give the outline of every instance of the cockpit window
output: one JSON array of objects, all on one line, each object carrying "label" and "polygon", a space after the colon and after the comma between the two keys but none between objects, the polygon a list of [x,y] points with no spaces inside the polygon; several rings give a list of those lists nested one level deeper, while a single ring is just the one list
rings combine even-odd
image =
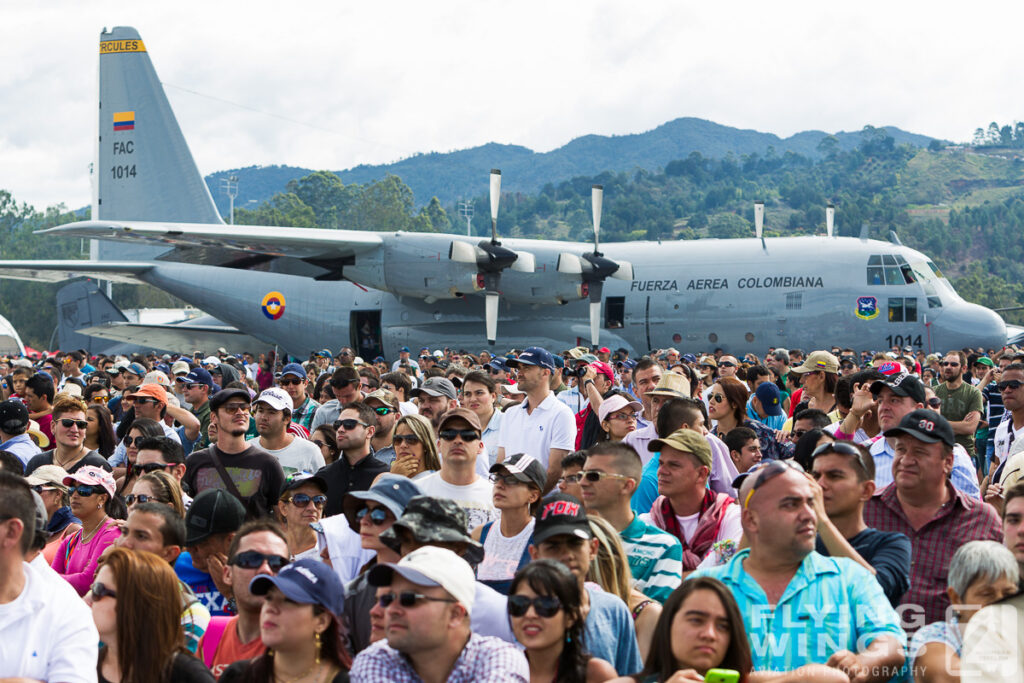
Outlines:
[{"label": "cockpit window", "polygon": [[870,255],[867,267],[867,285],[902,285],[916,283],[920,277],[919,273],[915,275],[914,269],[908,264],[903,256],[898,254],[884,254],[880,255]]}]

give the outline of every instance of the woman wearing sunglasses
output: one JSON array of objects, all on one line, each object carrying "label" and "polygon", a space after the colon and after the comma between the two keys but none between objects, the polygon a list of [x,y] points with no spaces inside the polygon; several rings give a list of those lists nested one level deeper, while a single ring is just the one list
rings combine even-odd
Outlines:
[{"label": "woman wearing sunglasses", "polygon": [[177,479],[161,468],[141,475],[135,482],[132,488],[132,492],[123,497],[130,512],[136,505],[148,502],[155,502],[165,504],[172,508],[184,519],[185,509],[180,484]]},{"label": "woman wearing sunglasses", "polygon": [[391,466],[391,472],[413,479],[420,479],[440,469],[440,462],[437,450],[437,439],[431,424],[427,419],[419,415],[413,414],[401,417],[395,424],[393,441],[396,457]]},{"label": "woman wearing sunglasses", "polygon": [[345,601],[345,589],[336,573],[328,566],[313,559],[302,559],[283,567],[276,576],[259,575],[252,579],[249,591],[255,596],[266,595],[260,618],[261,641],[268,648],[266,653],[254,659],[235,663],[227,668],[219,679],[221,683],[263,683],[311,681],[318,683],[347,683],[351,657],[342,642],[346,634],[341,620]]},{"label": "woman wearing sunglasses", "polygon": [[[121,495],[125,492],[131,490],[132,483],[138,476],[134,468],[138,452],[138,445],[148,438],[163,437],[164,433],[159,423],[149,418],[135,418],[128,429],[123,431],[124,435],[115,453],[115,462],[118,458],[118,453],[123,454],[124,466],[115,467],[114,474],[117,484],[117,494]],[[123,432],[119,426],[118,433]]]},{"label": "woman wearing sunglasses", "polygon": [[725,377],[715,381],[708,394],[708,413],[710,418],[718,422],[713,432],[715,436],[722,438],[736,427],[743,426],[750,428],[757,434],[760,443],[762,455],[765,459],[781,459],[784,455],[781,444],[777,441],[771,429],[759,422],[751,420],[746,416],[746,408],[749,392],[744,383],[733,377]]},{"label": "woman wearing sunglasses", "polygon": [[331,464],[337,460],[339,453],[337,443],[336,432],[332,425],[324,424],[316,428],[311,435],[310,439],[320,450],[327,465]]},{"label": "woman wearing sunglasses", "polygon": [[215,679],[203,663],[187,651],[181,624],[181,596],[177,578],[167,561],[149,552],[115,548],[103,558],[86,600],[90,604],[94,621],[103,645],[99,650],[97,670],[99,683],[212,683]]},{"label": "woman wearing sunglasses", "polygon": [[86,418],[88,424],[84,444],[87,449],[96,451],[105,458],[109,459],[114,453],[117,443],[111,413],[104,403],[89,403]]},{"label": "woman wearing sunglasses", "polygon": [[584,619],[581,609],[580,587],[575,577],[560,562],[542,559],[532,562],[517,572],[511,584],[507,606],[511,626],[516,639],[525,649],[532,681],[557,681],[561,683],[598,683],[614,679],[617,673],[609,662],[588,655],[584,644]]},{"label": "woman wearing sunglasses", "polygon": [[52,563],[53,569],[62,576],[83,596],[87,592],[96,572],[98,558],[121,534],[115,518],[122,507],[115,497],[115,485],[112,475],[99,467],[84,466],[75,473],[66,477],[62,483],[71,488],[70,503],[72,513],[82,522],[82,528],[64,540],[58,548]]},{"label": "woman wearing sunglasses", "polygon": [[298,472],[288,479],[280,495],[278,510],[283,522],[290,553],[294,561],[305,558],[320,561],[320,552],[314,527],[320,522],[326,501],[327,484],[324,479],[307,472]]},{"label": "woman wearing sunglasses", "polygon": [[670,681],[674,682],[703,681],[708,670],[717,668],[739,672],[739,683],[748,682],[752,664],[751,651],[738,605],[727,587],[715,578],[697,577],[683,582],[666,601],[656,627],[651,649],[645,660],[644,668],[640,673],[618,680],[662,683]]}]

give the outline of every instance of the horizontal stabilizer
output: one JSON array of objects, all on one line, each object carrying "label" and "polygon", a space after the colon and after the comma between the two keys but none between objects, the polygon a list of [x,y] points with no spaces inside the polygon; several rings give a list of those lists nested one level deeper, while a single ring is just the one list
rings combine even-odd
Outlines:
[{"label": "horizontal stabilizer", "polygon": [[175,352],[198,350],[211,352],[218,347],[241,350],[255,350],[266,346],[267,342],[261,341],[230,326],[195,326],[179,324],[153,324],[113,322],[80,329],[77,333],[136,345],[144,349]]},{"label": "horizontal stabilizer", "polygon": [[145,284],[139,276],[152,268],[153,264],[133,262],[116,262],[81,260],[0,260],[0,278],[26,280],[38,282],[61,282],[78,277],[89,277],[122,283],[135,284]]}]

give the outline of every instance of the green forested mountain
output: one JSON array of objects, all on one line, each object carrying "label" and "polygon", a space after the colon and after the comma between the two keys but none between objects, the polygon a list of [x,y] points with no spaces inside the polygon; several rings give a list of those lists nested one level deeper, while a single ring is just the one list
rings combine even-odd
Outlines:
[{"label": "green forested mountain", "polygon": [[[399,176],[412,191],[415,205],[423,206],[434,196],[447,205],[485,191],[489,169],[500,168],[503,172],[503,188],[512,192],[535,193],[546,184],[577,176],[595,175],[605,171],[630,172],[638,169],[657,171],[674,159],[683,159],[695,151],[706,157],[721,158],[727,155],[768,154],[771,149],[778,156],[790,152],[815,160],[824,156],[818,146],[829,134],[822,131],[804,131],[787,138],[752,130],[743,130],[692,117],[673,120],[644,133],[616,136],[588,135],[577,138],[555,150],[539,153],[522,146],[493,143],[453,152],[418,154],[391,164],[363,165],[337,172],[343,183],[366,184],[393,174]],[[311,170],[280,166],[267,166],[221,171],[208,176],[206,180],[222,214],[228,213],[228,199],[220,191],[221,179],[233,175],[239,177],[239,194],[235,205],[251,208],[250,202],[261,203],[284,189],[287,182],[305,176]],[[885,127],[897,145],[927,146],[932,138],[906,132],[894,127]],[[860,145],[860,131],[834,133],[837,149],[848,152]]]}]

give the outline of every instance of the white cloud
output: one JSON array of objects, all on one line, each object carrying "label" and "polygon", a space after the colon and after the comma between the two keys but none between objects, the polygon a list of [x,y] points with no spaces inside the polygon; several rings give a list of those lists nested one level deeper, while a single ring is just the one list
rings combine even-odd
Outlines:
[{"label": "white cloud", "polygon": [[983,27],[1017,25],[1024,7],[987,3],[865,3],[826,7],[818,3],[567,3],[393,2],[377,3],[183,2],[159,5],[60,1],[7,6],[0,36],[0,187],[39,207],[61,201],[73,207],[89,203],[87,168],[93,153],[97,37],[104,26],[133,25],[141,32],[166,90],[201,171],[274,163],[333,169],[391,161],[418,152],[452,150],[494,141],[550,150],[586,133],[623,134],[644,131],[679,116],[697,116],[725,124],[789,135],[806,129],[857,130],[865,124],[899,126],[911,131],[958,140],[968,139],[975,127],[1024,117],[1021,90],[1016,87],[1017,43]]}]

